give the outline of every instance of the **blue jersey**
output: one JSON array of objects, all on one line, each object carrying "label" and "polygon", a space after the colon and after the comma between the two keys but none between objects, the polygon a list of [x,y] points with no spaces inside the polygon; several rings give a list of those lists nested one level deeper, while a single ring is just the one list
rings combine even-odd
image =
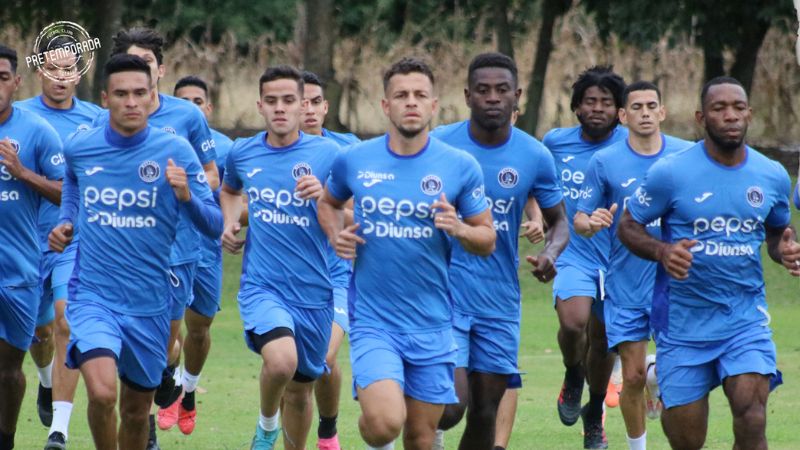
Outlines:
[{"label": "blue jersey", "polygon": [[577,211],[577,204],[583,190],[583,186],[589,162],[596,151],[616,142],[626,139],[628,135],[627,128],[618,126],[607,139],[601,142],[589,142],[582,138],[580,126],[568,128],[557,128],[550,131],[545,135],[543,142],[553,155],[563,188],[570,235],[569,245],[559,257],[558,262],[576,266],[589,271],[606,270],[608,263],[608,256],[610,249],[610,231],[602,230],[590,239],[583,237],[574,231],[573,219]]},{"label": "blue jersey", "polygon": [[[577,210],[590,215],[598,208],[609,208],[615,203],[619,206],[610,229],[612,240],[605,286],[608,301],[622,307],[649,307],[651,303],[656,269],[656,263],[642,259],[632,254],[616,237],[616,228],[625,207],[636,190],[641,184],[648,169],[659,159],[694,145],[694,143],[662,134],[662,147],[658,153],[651,155],[642,155],[634,150],[627,139],[611,145],[595,153],[590,161]],[[647,231],[653,236],[660,239],[661,235],[660,220],[657,219],[647,224]]]},{"label": "blue jersey", "polygon": [[708,155],[703,141],[686,150],[660,160],[649,169],[644,182],[627,206],[637,223],[646,224],[661,218],[663,241],[671,243],[686,239],[699,241],[692,249],[693,259],[687,280],[678,280],[670,277],[659,264],[656,276],[651,320],[655,329],[664,337],[684,341],[703,341],[727,339],[749,328],[762,326],[769,322],[760,254],[760,247],[765,238],[765,227],[783,228],[790,223],[789,198],[791,191],[790,180],[783,166],[748,147],[745,161],[735,167],[722,166]]},{"label": "blue jersey", "polygon": [[[159,108],[151,114],[148,119],[149,125],[185,139],[190,143],[202,165],[216,160],[215,144],[208,124],[201,110],[191,102],[175,97],[158,93],[159,103]],[[174,266],[200,260],[200,239],[199,234],[192,224],[182,219],[179,225],[177,237],[172,249],[170,260],[170,265]],[[100,126],[108,123],[108,111],[98,117],[94,125]]]},{"label": "blue jersey", "polygon": [[794,204],[797,209],[800,209],[800,182],[798,182],[793,194],[793,200]]},{"label": "blue jersey", "polygon": [[[39,266],[41,258],[41,250],[37,233],[37,224],[40,204],[48,201],[27,185],[10,174],[5,166],[0,165],[0,286],[32,286],[39,283]],[[21,164],[30,170],[51,180],[63,179],[62,144],[55,130],[44,119],[33,113],[11,105],[10,115],[0,126],[0,140],[8,138],[17,151]]]},{"label": "blue jersey", "polygon": [[[14,103],[18,107],[35,113],[47,121],[57,132],[62,142],[65,142],[68,136],[77,131],[88,130],[94,119],[104,110],[91,102],[86,102],[73,97],[71,109],[58,109],[47,106],[41,95]],[[48,201],[43,201],[40,206],[38,228],[42,253],[49,251],[48,242],[49,233],[55,226],[58,220],[59,212],[59,207]],[[64,156],[60,156],[54,160],[60,164]]]},{"label": "blue jersey", "polygon": [[106,126],[73,135],[66,143],[64,153],[66,167],[61,219],[73,221],[81,232],[75,268],[70,284],[70,302],[90,301],[100,303],[118,313],[137,316],[153,316],[166,313],[170,305],[169,249],[175,238],[180,216],[190,220],[188,206],[178,200],[166,179],[167,160],[172,159],[176,165],[185,169],[194,201],[214,202],[197,156],[186,141],[156,128],[148,127],[131,137],[124,137]]},{"label": "blue jersey", "polygon": [[369,326],[402,333],[439,330],[450,327],[452,315],[447,271],[452,245],[447,234],[434,226],[432,204],[442,193],[464,218],[469,218],[487,210],[481,169],[474,157],[431,137],[425,147],[412,157],[399,155],[390,150],[388,134],[352,146],[340,153],[333,168],[328,188],[333,197],[344,200],[354,196],[354,217],[367,244],[357,246],[351,296],[351,325],[356,326]]},{"label": "blue jersey", "polygon": [[507,142],[491,147],[484,146],[473,139],[469,132],[469,120],[436,128],[431,134],[450,145],[466,151],[476,158],[485,176],[485,194],[491,209],[497,234],[496,249],[490,257],[477,256],[466,251],[457,240],[453,240],[453,249],[449,273],[450,287],[455,309],[463,313],[481,317],[518,320],[520,316],[520,294],[518,274],[518,250],[519,230],[528,197],[535,197],[541,208],[550,208],[562,202],[562,190],[557,177],[552,155],[540,142],[523,131],[513,127]]},{"label": "blue jersey", "polygon": [[[297,180],[305,175],[313,175],[323,183],[327,178],[338,149],[336,144],[321,137],[300,133],[300,138],[289,146],[277,148],[266,143],[267,133],[262,132],[252,137],[236,140],[228,156],[224,180],[227,185],[237,190],[244,189],[249,199],[248,211],[249,225],[246,241],[241,282],[242,289],[253,286],[272,292],[276,297],[292,304],[307,308],[323,308],[332,306],[332,288],[327,262],[330,245],[318,222],[316,201],[300,198],[295,191]],[[246,309],[241,303],[239,308]]]},{"label": "blue jersey", "polygon": [[[350,261],[339,258],[336,254],[334,249],[331,246],[331,253],[328,260],[332,282],[335,287],[349,287],[352,270],[352,266]],[[342,148],[362,141],[358,137],[350,133],[338,133],[322,128],[322,136],[336,142]]]},{"label": "blue jersey", "polygon": [[[203,267],[209,267],[220,263],[222,258],[221,247],[221,242],[220,238],[214,239],[201,234],[200,259],[198,266]],[[233,142],[230,138],[214,129],[211,129],[212,136],[215,144],[216,160],[220,181],[223,179],[226,160]],[[213,194],[217,204],[219,204],[219,187]]]}]

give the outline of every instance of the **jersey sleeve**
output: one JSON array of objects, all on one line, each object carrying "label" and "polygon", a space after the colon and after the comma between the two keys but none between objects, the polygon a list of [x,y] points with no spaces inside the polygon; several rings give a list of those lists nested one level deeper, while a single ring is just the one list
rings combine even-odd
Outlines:
[{"label": "jersey sleeve", "polygon": [[235,141],[230,150],[226,159],[224,174],[224,183],[237,191],[242,189],[243,185],[242,181],[236,169],[235,155],[237,153],[238,144],[242,141]]},{"label": "jersey sleeve", "polygon": [[533,196],[542,208],[549,208],[554,206],[561,202],[563,198],[562,188],[560,184],[555,166],[554,158],[550,152],[545,149],[542,149],[536,171],[536,175],[533,186],[529,193],[529,197]]},{"label": "jersey sleeve", "polygon": [[590,160],[588,165],[585,179],[581,191],[581,193],[576,210],[591,215],[596,209],[607,206],[606,193],[605,171],[601,160],[595,154]]},{"label": "jersey sleeve", "polygon": [[68,140],[64,149],[64,175],[62,187],[59,219],[59,223],[69,222],[74,223],[79,211],[80,195],[76,178],[71,166],[68,150],[70,140]]},{"label": "jersey sleeve", "polygon": [[39,174],[51,180],[61,180],[64,175],[64,169],[62,147],[62,143],[56,131],[48,124],[44,124],[38,136],[37,155],[37,163],[39,170]]},{"label": "jersey sleeve", "polygon": [[661,160],[652,165],[646,174],[644,181],[635,192],[628,202],[627,207],[635,221],[641,224],[647,224],[658,218],[660,218],[668,212],[672,205],[672,197],[674,190],[674,184],[671,171],[672,167],[667,160]]},{"label": "jersey sleeve", "polygon": [[486,210],[489,206],[485,196],[484,177],[480,166],[476,159],[464,152],[465,161],[464,168],[462,171],[464,183],[455,203],[456,211],[464,218],[468,218],[479,214]]},{"label": "jersey sleeve", "polygon": [[201,164],[204,165],[211,162],[215,162],[216,158],[215,142],[210,129],[206,120],[199,108],[193,107],[193,116],[190,122],[192,125],[190,129],[189,139],[198,157]]},{"label": "jersey sleeve", "polygon": [[[197,157],[190,147],[181,145],[182,155],[182,166],[186,173],[190,189],[193,197],[197,197],[201,200],[206,200],[213,197],[210,188],[208,184],[206,175]],[[183,140],[182,144],[186,144]]]},{"label": "jersey sleeve", "polygon": [[[776,192],[776,201],[765,220],[765,224],[771,227],[780,228],[786,227],[791,222],[791,212],[789,206],[789,198],[791,194],[791,181],[785,169],[779,163],[773,163],[780,172],[780,176],[776,180],[775,186]],[[795,202],[797,199],[797,193],[795,189]]]},{"label": "jersey sleeve", "polygon": [[333,197],[343,202],[353,196],[352,192],[347,183],[347,157],[351,151],[348,150],[338,152],[331,167],[330,176],[327,181],[327,186],[328,190]]}]

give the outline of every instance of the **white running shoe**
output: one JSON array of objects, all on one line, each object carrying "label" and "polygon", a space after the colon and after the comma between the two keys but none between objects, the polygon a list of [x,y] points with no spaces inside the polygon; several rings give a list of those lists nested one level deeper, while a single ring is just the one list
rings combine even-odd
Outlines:
[{"label": "white running shoe", "polygon": [[652,420],[658,419],[660,416],[663,409],[663,405],[660,399],[660,392],[657,381],[656,370],[656,357],[653,353],[646,356],[646,384],[645,388],[646,410],[647,417]]}]

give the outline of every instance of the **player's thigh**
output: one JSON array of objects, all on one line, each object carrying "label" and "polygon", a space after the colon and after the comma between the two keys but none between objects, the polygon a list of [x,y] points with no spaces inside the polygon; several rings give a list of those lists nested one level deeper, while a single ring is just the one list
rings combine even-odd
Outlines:
[{"label": "player's thigh", "polygon": [[444,410],[444,404],[434,404],[421,401],[406,396],[405,401],[407,416],[405,424],[405,434],[415,436],[431,433],[435,431]]},{"label": "player's thigh", "polygon": [[519,348],[520,324],[519,320],[509,320],[478,318],[474,318],[470,338],[470,346],[469,371],[490,374],[509,376],[518,372],[518,362],[517,358]]},{"label": "player's thigh", "polygon": [[198,315],[212,319],[220,309],[221,292],[222,284],[222,268],[221,263],[209,266],[197,267],[193,285],[193,294],[189,301],[187,310],[191,310]]},{"label": "player's thigh", "polygon": [[129,386],[140,391],[146,391],[154,389],[160,384],[163,370],[167,367],[167,344],[169,337],[170,322],[166,313],[161,315],[150,317],[122,316],[120,320],[122,321],[123,344],[119,359],[119,368],[120,378]]},{"label": "player's thigh", "polygon": [[381,379],[363,387],[357,386],[355,390],[358,401],[367,424],[377,423],[390,424],[392,428],[400,428],[407,418],[406,403],[402,387],[395,379]]},{"label": "player's thigh", "polygon": [[326,364],[331,368],[336,362],[337,356],[345,337],[345,332],[340,325],[333,321],[331,328],[331,332],[330,339],[326,356]]},{"label": "player's thigh", "polygon": [[622,343],[641,342],[645,342],[649,341],[651,333],[650,318],[650,308],[635,308],[619,307],[611,299],[604,302],[605,332],[607,339],[608,350],[619,350],[622,357],[622,352],[620,347]]},{"label": "player's thigh", "polygon": [[661,419],[663,429],[671,445],[678,448],[695,447],[701,444],[705,439],[707,433],[709,408],[708,399],[708,394],[702,398],[686,404],[665,409],[662,413]]},{"label": "player's thigh", "polygon": [[600,282],[600,276],[598,271],[592,271],[571,265],[561,265],[557,267],[558,273],[554,281],[553,287],[554,305],[557,311],[561,325],[570,328],[578,328],[587,323],[592,308],[592,304],[595,299],[600,299],[601,295],[599,286]]},{"label": "player's thigh", "polygon": [[204,335],[208,333],[213,321],[213,316],[209,317],[198,313],[190,308],[185,311],[184,321],[186,325],[188,336],[191,337],[197,335]]}]

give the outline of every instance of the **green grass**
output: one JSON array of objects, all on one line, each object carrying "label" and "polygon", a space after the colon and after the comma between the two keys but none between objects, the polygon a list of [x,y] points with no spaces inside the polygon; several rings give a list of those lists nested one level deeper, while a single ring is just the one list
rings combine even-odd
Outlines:
[{"label": "green grass", "polygon": [[[235,299],[241,267],[239,258],[226,255],[223,304],[212,328],[213,342],[209,361],[200,381],[203,392],[198,394],[199,421],[193,436],[185,437],[176,429],[158,434],[162,449],[247,449],[258,417],[258,377],[261,359],[246,349]],[[558,421],[555,404],[563,373],[556,337],[556,318],[552,305],[551,286],[538,283],[522,269],[523,313],[520,366],[526,372],[515,426],[510,445],[511,449],[572,449],[582,447],[581,424],[566,428]],[[774,449],[798,449],[796,412],[800,409],[800,311],[797,304],[800,282],[764,256],[768,297],[779,357],[778,362],[786,383],[770,396],[768,424],[770,447]],[[28,384],[17,432],[17,448],[26,450],[42,448],[48,430],[39,423],[35,403],[38,380],[31,358],[27,358],[24,367]],[[350,380],[348,349],[345,343],[339,356],[345,374],[339,424],[340,439],[345,449],[361,449],[365,447],[358,434],[357,421],[359,410],[357,403],[349,398]],[[733,444],[731,418],[724,394],[718,389],[712,392],[707,449],[730,449]],[[71,450],[93,448],[87,423],[85,390],[81,381],[75,404],[69,442]],[[611,448],[626,448],[624,424],[618,408],[608,410],[606,426]],[[648,443],[651,450],[669,448],[658,422],[648,421]],[[456,448],[462,429],[461,425],[446,435],[447,448]],[[532,249],[524,245],[521,254],[531,253]],[[795,210],[794,225],[800,224],[800,218]],[[314,448],[315,441],[312,437],[306,448]]]}]

